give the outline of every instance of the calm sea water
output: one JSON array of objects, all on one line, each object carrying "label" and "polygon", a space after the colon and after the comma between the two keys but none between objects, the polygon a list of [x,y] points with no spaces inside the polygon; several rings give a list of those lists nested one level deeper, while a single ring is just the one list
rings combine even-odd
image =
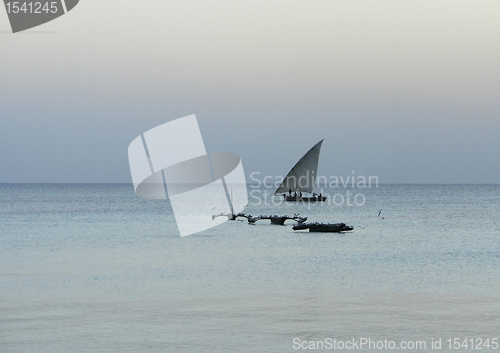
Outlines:
[{"label": "calm sea water", "polygon": [[[362,191],[366,198],[364,206],[324,204],[258,205],[254,197],[245,212],[253,214],[300,214],[314,221],[341,221],[355,226],[355,231],[346,234],[294,233],[290,224],[276,227],[263,220],[252,226],[243,221],[232,221],[198,234],[180,239],[169,202],[139,199],[130,185],[112,185],[2,184],[0,188],[0,352],[294,352],[293,339],[308,340],[367,338],[374,340],[426,340],[429,352],[432,339],[443,338],[442,351],[448,351],[447,338],[500,338],[500,185],[385,185]],[[346,188],[328,192],[345,194]]]}]

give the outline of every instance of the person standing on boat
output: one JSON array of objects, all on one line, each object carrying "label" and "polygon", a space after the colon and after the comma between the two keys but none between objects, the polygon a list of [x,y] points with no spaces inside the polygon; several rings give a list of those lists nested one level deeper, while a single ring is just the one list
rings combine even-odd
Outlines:
[{"label": "person standing on boat", "polygon": [[292,195],[292,190],[290,187],[289,192],[290,198]]}]

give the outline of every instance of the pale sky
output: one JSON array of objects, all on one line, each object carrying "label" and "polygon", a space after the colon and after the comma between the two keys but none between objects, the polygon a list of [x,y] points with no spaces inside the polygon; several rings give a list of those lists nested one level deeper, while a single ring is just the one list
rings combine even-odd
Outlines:
[{"label": "pale sky", "polygon": [[377,175],[381,183],[500,183],[500,98],[500,1],[308,1],[280,0],[253,1],[82,0],[72,11],[50,23],[13,35],[5,11],[0,7],[0,182],[131,182],[127,153],[128,144],[140,134],[164,122],[196,113],[207,150],[239,153],[247,176],[256,170],[264,175],[285,175],[298,159],[319,140],[325,137],[318,172],[323,175]]}]

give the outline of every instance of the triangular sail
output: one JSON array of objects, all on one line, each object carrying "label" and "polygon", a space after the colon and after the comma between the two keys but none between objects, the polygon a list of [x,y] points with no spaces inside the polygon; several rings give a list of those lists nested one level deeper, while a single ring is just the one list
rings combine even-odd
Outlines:
[{"label": "triangular sail", "polygon": [[290,189],[294,192],[304,192],[311,193],[313,189],[317,172],[319,156],[323,140],[321,140],[306,153],[296,164],[290,171],[285,178],[274,194],[276,195],[284,193],[288,193]]}]

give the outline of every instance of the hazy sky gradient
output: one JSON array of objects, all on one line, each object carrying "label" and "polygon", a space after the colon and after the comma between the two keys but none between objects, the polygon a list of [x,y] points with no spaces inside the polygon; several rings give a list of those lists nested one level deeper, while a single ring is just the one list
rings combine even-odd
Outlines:
[{"label": "hazy sky gradient", "polygon": [[76,8],[63,17],[26,32],[12,35],[5,11],[0,8],[0,182],[131,182],[127,153],[128,144],[141,133],[167,121],[196,113],[208,151],[230,151],[240,155],[247,175],[254,171],[272,175],[283,175],[319,140],[325,137],[318,172],[324,175],[378,175],[380,183],[500,183],[500,98],[500,1],[483,1],[249,1],[81,0]]}]

